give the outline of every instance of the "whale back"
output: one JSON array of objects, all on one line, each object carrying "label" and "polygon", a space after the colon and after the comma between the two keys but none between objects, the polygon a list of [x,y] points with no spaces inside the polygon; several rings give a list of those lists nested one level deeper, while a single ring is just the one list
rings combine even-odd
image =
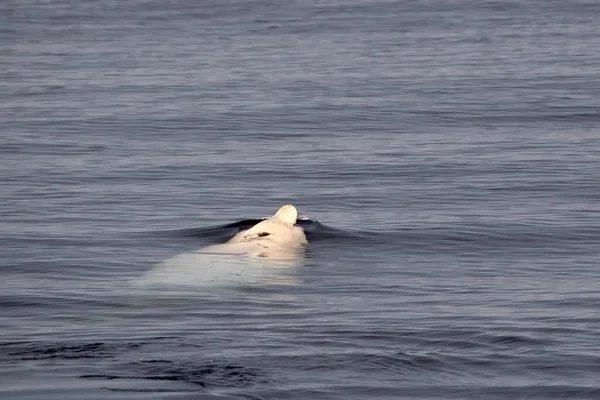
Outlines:
[{"label": "whale back", "polygon": [[283,284],[287,284],[291,281],[281,270],[298,266],[302,264],[305,248],[308,244],[303,228],[296,225],[298,214],[296,208],[291,205],[285,205],[279,209],[273,217],[262,220],[250,228],[239,232],[226,243],[209,246],[193,252],[183,253],[170,258],[158,264],[139,281],[140,287],[153,287],[157,285],[194,286],[198,285],[209,286],[261,282]]},{"label": "whale back", "polygon": [[302,228],[295,225],[297,218],[297,211],[295,207],[291,205],[285,205],[278,210],[276,214],[272,217],[262,221],[250,228],[237,234],[226,243],[251,242],[255,244],[259,244],[264,248],[270,248],[271,246],[300,247],[307,245],[306,237]]}]

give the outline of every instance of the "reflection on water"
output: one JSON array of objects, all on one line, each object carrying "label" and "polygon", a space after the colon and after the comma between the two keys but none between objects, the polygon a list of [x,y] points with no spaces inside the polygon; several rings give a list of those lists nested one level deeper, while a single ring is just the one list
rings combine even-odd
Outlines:
[{"label": "reflection on water", "polygon": [[234,243],[210,246],[197,251],[179,254],[160,263],[142,277],[138,284],[144,286],[219,286],[254,284],[281,284],[292,285],[296,281],[293,275],[294,269],[302,265],[304,258],[304,248],[293,247],[257,248],[256,243],[248,243]]}]

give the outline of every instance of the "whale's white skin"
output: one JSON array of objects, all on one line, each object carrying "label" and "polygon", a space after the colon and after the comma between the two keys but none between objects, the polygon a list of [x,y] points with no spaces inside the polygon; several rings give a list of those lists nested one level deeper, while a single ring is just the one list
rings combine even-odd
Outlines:
[{"label": "whale's white skin", "polygon": [[295,225],[298,216],[297,211],[293,205],[285,205],[279,209],[277,213],[272,217],[262,221],[247,230],[240,232],[227,242],[225,246],[233,249],[237,247],[249,249],[247,254],[254,256],[272,258],[285,258],[294,257],[296,253],[301,252],[308,243],[306,237],[302,228]]},{"label": "whale's white skin", "polygon": [[146,284],[199,285],[232,284],[242,284],[250,282],[280,283],[282,274],[291,267],[299,265],[308,242],[302,228],[295,225],[297,218],[297,211],[293,205],[285,205],[273,216],[258,223],[252,227],[237,234],[226,243],[206,247],[193,252],[180,254],[161,262],[141,280]]}]

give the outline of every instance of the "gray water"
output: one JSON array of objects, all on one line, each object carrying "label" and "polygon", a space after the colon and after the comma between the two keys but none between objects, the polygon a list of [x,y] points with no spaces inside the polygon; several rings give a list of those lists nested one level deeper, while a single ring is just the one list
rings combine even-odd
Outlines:
[{"label": "gray water", "polygon": [[[600,66],[599,3],[595,1],[288,1],[129,1],[22,0],[1,2],[0,20],[0,399],[507,399],[600,399]],[[287,270],[285,279],[242,282],[234,287],[139,290],[135,283],[162,260],[228,239],[236,232],[235,222],[267,217],[288,202],[300,211],[310,244],[303,262]]]}]

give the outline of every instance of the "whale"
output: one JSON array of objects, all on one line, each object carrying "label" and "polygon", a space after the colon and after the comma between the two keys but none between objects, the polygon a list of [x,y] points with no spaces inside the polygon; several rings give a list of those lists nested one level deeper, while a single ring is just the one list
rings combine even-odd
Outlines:
[{"label": "whale", "polygon": [[289,282],[289,271],[301,264],[308,242],[303,228],[297,225],[298,213],[294,205],[288,204],[280,208],[275,214],[236,234],[224,243],[208,246],[195,251],[176,255],[157,264],[141,279],[140,283],[154,285],[178,285],[182,286],[244,284],[256,282],[273,283]]}]

